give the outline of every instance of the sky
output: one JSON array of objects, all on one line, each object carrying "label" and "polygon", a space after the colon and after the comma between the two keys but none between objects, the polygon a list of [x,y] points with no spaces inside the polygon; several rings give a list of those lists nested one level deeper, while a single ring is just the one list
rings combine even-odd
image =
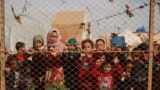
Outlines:
[{"label": "sky", "polygon": [[[28,39],[28,35],[32,35],[31,37],[36,34],[43,34],[44,37],[46,37],[46,34],[49,29],[51,24],[53,21],[55,17],[56,13],[66,11],[86,11],[86,16],[87,22],[91,22],[91,33],[93,37],[95,37],[103,35],[110,35],[110,33],[115,32],[115,33],[122,32],[127,29],[132,31],[136,31],[137,28],[143,26],[148,30],[149,28],[149,5],[141,9],[137,9],[133,11],[132,11],[134,15],[133,17],[130,17],[124,13],[120,15],[117,14],[126,11],[125,5],[127,4],[130,8],[130,9],[134,9],[145,3],[149,4],[149,0],[113,0],[113,3],[108,0],[5,0],[5,22],[7,31],[6,36],[8,41],[10,41],[9,47],[17,41],[24,40],[28,43],[33,40],[32,39],[32,38]],[[160,25],[159,27],[160,19],[160,6],[156,5],[155,8],[155,29],[156,31],[160,31]],[[22,24],[18,24],[13,17],[11,10],[11,5],[13,6],[16,13],[19,14],[23,14],[22,21]],[[26,6],[26,11],[23,13],[22,12],[23,7],[26,1],[30,4]],[[16,38],[12,39],[11,38],[16,36]],[[17,33],[18,31],[19,36],[18,38]]]}]

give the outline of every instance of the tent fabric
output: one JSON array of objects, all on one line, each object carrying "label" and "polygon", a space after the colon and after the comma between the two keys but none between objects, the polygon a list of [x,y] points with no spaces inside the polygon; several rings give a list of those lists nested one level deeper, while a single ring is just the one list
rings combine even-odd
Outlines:
[{"label": "tent fabric", "polygon": [[120,46],[123,47],[125,46],[125,37],[123,36],[115,36],[117,37],[113,37],[111,40],[111,46],[116,47]]},{"label": "tent fabric", "polygon": [[132,32],[129,30],[125,30],[125,31],[120,33],[120,34],[117,35],[120,36],[124,36],[125,38],[126,46],[136,47],[137,46],[143,42],[140,36],[136,35]]},{"label": "tent fabric", "polygon": [[153,41],[156,43],[154,44],[160,44],[160,32],[156,33],[153,37]]},{"label": "tent fabric", "polygon": [[146,32],[146,29],[143,25],[142,27],[138,27],[136,31],[137,32]]}]

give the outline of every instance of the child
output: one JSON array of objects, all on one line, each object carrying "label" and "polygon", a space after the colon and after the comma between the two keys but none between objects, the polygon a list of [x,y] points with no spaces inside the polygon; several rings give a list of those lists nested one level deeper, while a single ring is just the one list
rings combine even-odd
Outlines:
[{"label": "child", "polygon": [[25,44],[22,42],[17,42],[15,48],[16,46],[17,53],[17,57],[18,61],[22,61],[26,60],[27,57],[24,55],[26,50],[25,48]]},{"label": "child", "polygon": [[17,54],[15,54],[17,59],[18,59],[19,64],[20,62],[21,67],[23,67],[23,61],[28,59],[33,53],[33,51],[31,50],[26,50],[25,45],[25,43],[21,42],[17,42],[15,48],[16,46]]},{"label": "child", "polygon": [[23,63],[23,69],[21,70],[20,79],[20,84],[19,84],[21,88],[21,89],[25,90],[23,89],[28,90],[33,90],[37,87],[33,84],[32,71],[31,72],[32,68],[31,65],[32,67],[32,61],[28,60],[25,60]]},{"label": "child", "polygon": [[122,78],[118,78],[120,79],[116,82],[118,82],[117,87],[117,89],[115,90],[131,90],[132,82],[131,74],[132,72],[133,65],[131,60],[127,60],[126,65],[125,63],[124,71],[121,77]]},{"label": "child", "polygon": [[6,71],[6,86],[7,90],[20,90],[20,84],[19,86],[20,76],[20,71],[18,61],[15,55],[10,55],[8,58],[7,63],[6,63],[9,69],[9,70]]},{"label": "child", "polygon": [[140,59],[141,56],[139,55],[141,55],[139,51],[138,53],[139,49],[140,48],[134,48],[133,51],[135,52],[132,52],[132,57],[133,65],[133,69],[131,75],[132,81],[133,79],[133,88],[136,90],[146,90],[147,85],[146,81],[147,83],[147,73],[146,64],[144,63],[144,59],[143,61],[141,57]]},{"label": "child", "polygon": [[61,52],[64,50],[64,45],[61,41],[62,36],[61,35],[58,29],[54,28],[53,28],[48,32],[47,37],[47,44],[45,48],[45,50],[47,50],[51,51],[52,49],[52,51]]},{"label": "child", "polygon": [[42,36],[40,35],[35,35],[33,38],[33,48],[35,52],[34,53],[32,56],[32,74],[33,82],[36,86],[36,88],[34,89],[39,90],[44,90],[45,88],[44,89],[45,84],[45,80],[46,66],[45,67],[46,63],[45,65],[46,61],[44,59],[44,53],[42,53],[42,52],[44,48],[44,41]]},{"label": "child", "polygon": [[98,83],[97,78],[97,77],[101,71],[100,70],[101,65],[102,66],[105,61],[105,57],[104,53],[100,52],[102,53],[96,53],[94,56],[95,60],[96,60],[93,67],[90,72],[91,73],[92,81],[92,89],[95,90],[96,90],[96,89],[98,86],[96,84],[97,81]]},{"label": "child", "polygon": [[105,50],[106,48],[105,44],[106,44],[104,40],[102,39],[97,39],[95,44],[96,50],[97,51],[107,51]]},{"label": "child", "polygon": [[104,53],[100,52],[95,52],[97,53],[94,53],[93,57],[94,57],[96,61],[95,60],[95,65],[98,65],[100,68],[101,66],[105,61],[106,63],[106,58]]},{"label": "child", "polygon": [[98,83],[97,83],[99,87],[100,90],[113,90],[114,82],[115,77],[117,77],[122,74],[123,70],[121,65],[116,61],[115,62],[116,66],[116,70],[114,71],[113,72],[111,63],[109,63],[107,62],[102,65],[102,70],[100,74],[98,76]]},{"label": "child", "polygon": [[116,67],[116,68],[114,71],[112,68],[112,64],[110,62],[106,62],[102,64],[101,71],[102,72],[98,73],[97,77],[97,81],[96,85],[98,86],[96,90],[113,90],[114,82],[114,81],[118,76],[122,75],[123,70],[121,65],[120,64],[118,59],[113,59],[114,63]]},{"label": "child", "polygon": [[[48,85],[46,85],[50,88],[50,86],[52,86],[52,84],[56,84],[55,83],[59,85],[60,87],[64,87],[64,76],[63,67],[63,63],[61,59],[61,55],[63,51],[64,47],[64,45],[61,41],[61,37],[62,38],[60,33],[58,29],[54,28],[53,28],[48,32],[47,37],[47,44],[45,48],[46,51],[47,49],[49,53],[46,53],[45,56],[44,60],[46,60],[46,65],[47,71],[46,80]],[[52,87],[51,88],[57,88],[54,86]]]},{"label": "child", "polygon": [[35,35],[33,38],[33,49],[35,50],[39,50],[37,51],[42,50],[43,50],[44,41],[42,36],[40,35]]},{"label": "child", "polygon": [[83,41],[82,40],[81,46],[82,44],[82,49],[81,54],[78,60],[77,60],[76,64],[78,71],[78,76],[79,80],[78,78],[79,82],[78,80],[80,86],[79,86],[78,90],[91,90],[92,83],[91,82],[90,73],[92,66],[93,68],[94,63],[95,59],[94,61],[93,54],[93,45],[94,45],[92,41],[88,39]]},{"label": "child", "polygon": [[33,83],[37,86],[36,89],[37,90],[46,90],[44,89],[45,83],[45,76],[47,68],[46,59],[45,58],[45,54],[40,52],[35,52],[32,57],[32,73]]},{"label": "child", "polygon": [[70,90],[74,90],[78,88],[77,85],[78,77],[77,79],[78,75],[75,63],[76,63],[76,61],[79,57],[80,54],[77,47],[77,40],[74,38],[70,38],[67,43],[68,48],[68,52],[63,53],[62,56],[61,60],[63,61],[64,71],[65,83],[66,87],[70,89]]}]

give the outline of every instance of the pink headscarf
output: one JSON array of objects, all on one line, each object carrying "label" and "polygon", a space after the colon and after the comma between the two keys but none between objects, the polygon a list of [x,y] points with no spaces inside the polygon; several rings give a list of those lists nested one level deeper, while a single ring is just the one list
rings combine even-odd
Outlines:
[{"label": "pink headscarf", "polygon": [[[53,28],[51,29],[50,29],[47,35],[47,47],[53,47],[57,50],[55,51],[62,52],[63,51],[64,45],[61,41],[62,36],[61,35],[58,29],[54,28]],[[57,32],[57,41],[53,43],[51,40],[52,32]]]}]

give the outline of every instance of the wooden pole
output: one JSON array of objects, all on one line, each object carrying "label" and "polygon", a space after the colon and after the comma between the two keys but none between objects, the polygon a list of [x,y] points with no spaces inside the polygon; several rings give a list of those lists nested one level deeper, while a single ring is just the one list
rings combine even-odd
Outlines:
[{"label": "wooden pole", "polygon": [[154,11],[155,7],[155,0],[150,0],[150,11],[149,24],[149,52],[150,50],[149,55],[149,60],[148,73],[148,90],[152,90],[152,70],[153,56],[153,38],[154,24],[154,13],[155,9]]},{"label": "wooden pole", "polygon": [[5,83],[4,70],[4,66],[5,60],[4,56],[5,44],[5,32],[3,31],[5,31],[4,27],[5,29],[4,16],[4,0],[0,0],[0,73],[1,71],[0,80],[1,80],[0,85],[0,90],[5,90]]}]

